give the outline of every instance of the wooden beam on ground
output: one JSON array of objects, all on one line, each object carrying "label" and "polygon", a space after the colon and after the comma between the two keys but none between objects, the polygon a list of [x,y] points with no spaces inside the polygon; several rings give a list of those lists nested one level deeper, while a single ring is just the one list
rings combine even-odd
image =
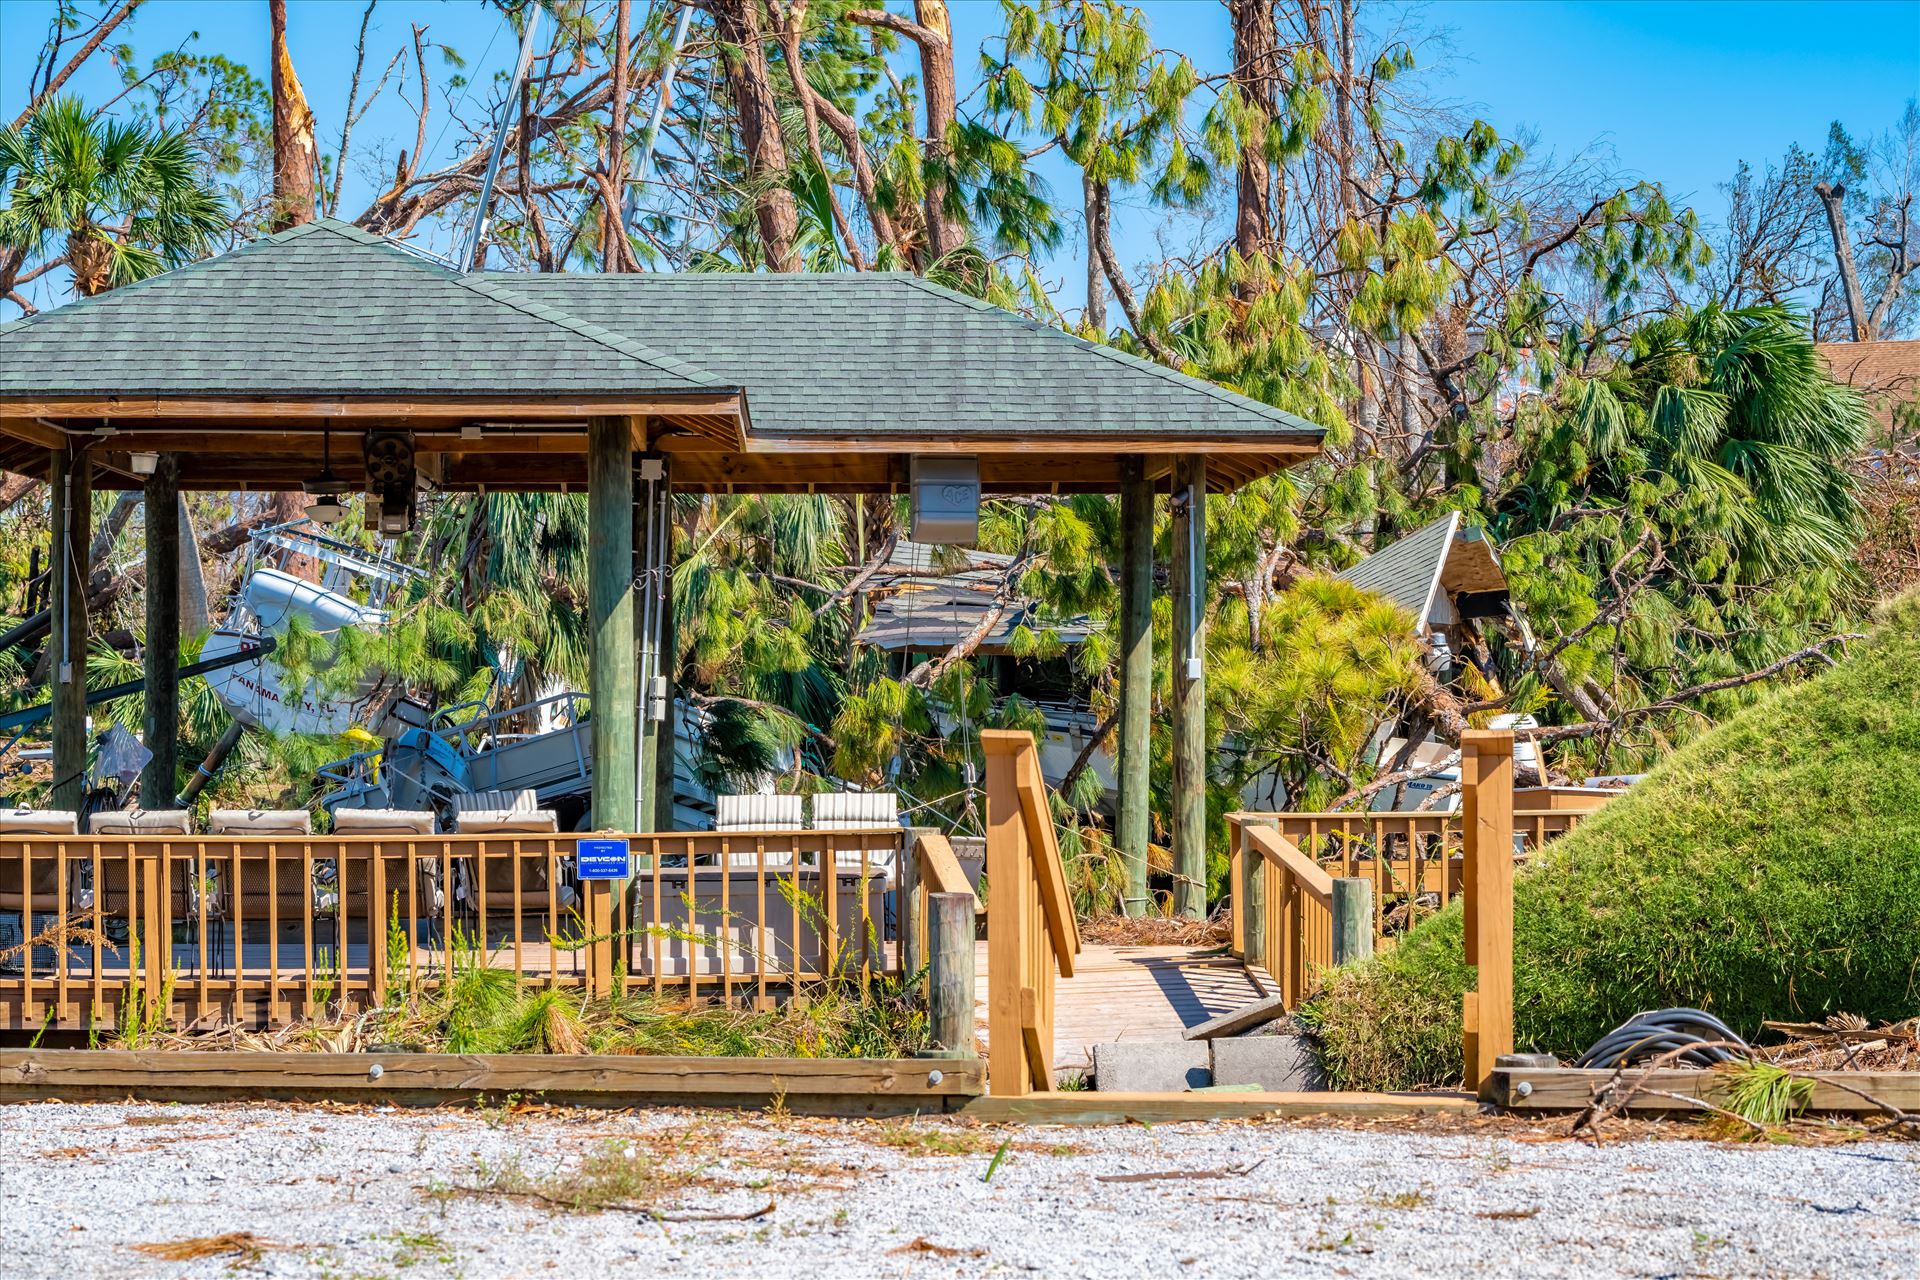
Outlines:
[{"label": "wooden beam on ground", "polygon": [[1284,1016],[1287,1012],[1284,1000],[1278,996],[1268,996],[1222,1014],[1185,1030],[1183,1034],[1186,1040],[1212,1040],[1218,1038],[1235,1036]]},{"label": "wooden beam on ground", "polygon": [[[1616,1082],[1632,1083],[1646,1073],[1642,1070],[1554,1068],[1496,1068],[1490,1073],[1484,1097],[1494,1105],[1516,1112],[1573,1112],[1583,1110],[1594,1100],[1596,1091]],[[1866,1117],[1886,1114],[1871,1098],[1911,1114],[1920,1113],[1920,1072],[1831,1071],[1802,1073],[1815,1081],[1808,1112]],[[1697,1099],[1724,1107],[1733,1077],[1724,1070],[1670,1068],[1653,1071],[1643,1090],[1628,1102],[1629,1113],[1702,1112],[1681,1099]]]},{"label": "wooden beam on ground", "polygon": [[1420,1093],[1396,1094],[1335,1092],[1136,1093],[1072,1091],[1012,1097],[994,1095],[974,1098],[959,1109],[961,1115],[987,1123],[1081,1124],[1171,1123],[1283,1117],[1344,1116],[1385,1118],[1443,1114],[1475,1114],[1480,1104],[1466,1094]]},{"label": "wooden beam on ground", "polygon": [[610,1055],[489,1055],[0,1049],[0,1103],[42,1098],[134,1097],[149,1100],[203,1100],[273,1098],[424,1104],[508,1093],[601,1105],[764,1106],[779,1101],[792,1110],[823,1114],[908,1113],[951,1110],[982,1091],[983,1068],[978,1059],[809,1059]]}]

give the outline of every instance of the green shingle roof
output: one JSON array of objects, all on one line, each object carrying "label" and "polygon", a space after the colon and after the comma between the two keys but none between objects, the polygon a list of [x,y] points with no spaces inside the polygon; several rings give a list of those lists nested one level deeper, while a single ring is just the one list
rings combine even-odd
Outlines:
[{"label": "green shingle roof", "polygon": [[525,393],[530,390],[608,394],[717,391],[725,385],[699,368],[517,293],[501,276],[461,276],[341,222],[321,219],[141,283],[0,326],[0,395],[43,397],[106,395],[319,396]]},{"label": "green shingle roof", "polygon": [[1316,448],[1323,431],[1310,422],[1224,389],[902,274],[458,274],[339,221],[321,219],[139,284],[0,326],[0,397],[34,399],[128,396],[288,397],[579,394],[609,395],[744,391],[754,436],[899,438],[904,450],[926,439],[995,436],[1020,444],[1067,436],[1220,441],[1278,454]]},{"label": "green shingle roof", "polygon": [[1276,446],[1316,445],[1324,431],[1313,423],[1223,388],[1032,321],[904,273],[773,274],[498,274],[487,277],[584,319],[700,364],[727,383],[746,387],[755,434],[897,436],[906,442],[932,434],[1018,434],[1025,438],[1100,432],[1123,436],[1274,438]]}]

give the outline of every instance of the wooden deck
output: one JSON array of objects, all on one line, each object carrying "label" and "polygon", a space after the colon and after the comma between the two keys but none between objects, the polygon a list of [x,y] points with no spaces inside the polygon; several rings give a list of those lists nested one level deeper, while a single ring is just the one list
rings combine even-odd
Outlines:
[{"label": "wooden deck", "polygon": [[[1240,961],[1212,950],[1170,946],[1106,946],[1087,944],[1076,959],[1076,977],[1057,979],[1052,1063],[1057,1071],[1089,1069],[1093,1044],[1121,1041],[1178,1041],[1186,1028],[1260,998],[1263,993]],[[988,970],[988,945],[983,941],[976,945],[977,1035],[983,1046],[987,1040],[987,1011],[992,978]]]}]

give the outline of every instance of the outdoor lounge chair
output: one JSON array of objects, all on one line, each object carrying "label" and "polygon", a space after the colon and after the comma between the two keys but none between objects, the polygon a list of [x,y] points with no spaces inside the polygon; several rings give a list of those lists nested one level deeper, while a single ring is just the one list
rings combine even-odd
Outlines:
[{"label": "outdoor lounge chair", "polygon": [[[58,922],[58,861],[51,854],[33,858],[28,873],[16,857],[0,858],[0,950],[14,947]],[[78,829],[78,815],[71,811],[22,808],[0,809],[0,837],[39,835],[74,835]],[[78,906],[82,893],[81,860],[69,860],[69,897]],[[55,962],[52,948],[34,948],[33,962],[43,972]],[[91,907],[91,865],[88,859],[85,880],[86,906]],[[20,956],[6,962],[9,972],[21,968]],[[23,876],[30,876],[30,883],[23,885]]]},{"label": "outdoor lounge chair", "polygon": [[[209,812],[207,834],[211,836],[303,836],[312,835],[312,816],[308,810],[216,809]],[[337,925],[340,891],[338,868],[333,858],[314,859],[308,893],[315,922],[326,920]],[[299,895],[299,874],[278,874],[277,881],[282,886],[279,911],[283,930],[303,918],[305,908]],[[248,921],[265,917],[266,911],[264,906],[246,911]],[[257,893],[265,894],[249,881],[243,895],[250,899]],[[211,907],[218,889],[217,880],[208,885]],[[295,861],[289,853],[277,855],[277,862],[289,863]]]},{"label": "outdoor lounge chair", "polygon": [[[716,832],[764,831],[795,832],[803,829],[802,810],[803,798],[797,795],[755,794],[720,795],[716,797]],[[765,864],[770,870],[791,868],[794,854],[788,848],[767,848]],[[754,869],[759,863],[758,851],[733,851],[728,858],[729,867]]]},{"label": "outdoor lounge chair", "polygon": [[799,795],[734,794],[717,796],[715,831],[720,832],[743,831],[798,831],[803,829],[802,799]]},{"label": "outdoor lounge chair", "polygon": [[[860,830],[898,826],[898,795],[891,792],[840,792],[818,794],[812,797],[814,831]],[[897,875],[896,855],[894,850],[867,849],[863,856],[868,873],[878,871],[884,874],[886,887],[882,902],[871,907],[882,919],[882,936],[891,939],[895,932]],[[842,848],[835,851],[834,863],[840,872],[857,872],[862,868],[863,854],[859,848]]]},{"label": "outdoor lounge chair", "polygon": [[[888,792],[844,792],[818,794],[813,797],[813,829],[820,831],[864,830],[899,826],[897,793]],[[885,868],[891,881],[895,865],[895,851],[870,849],[865,854],[867,868]],[[843,869],[859,870],[863,861],[861,849],[836,849],[836,864]]]},{"label": "outdoor lounge chair", "polygon": [[52,810],[37,810],[25,807],[10,809],[0,809],[0,836],[37,834],[45,835],[78,834],[78,814],[72,811]]},{"label": "outdoor lounge chair", "polygon": [[530,789],[512,792],[488,791],[457,794],[453,798],[453,830],[459,834],[550,834],[558,831],[557,812],[539,808],[535,792]]},{"label": "outdoor lounge chair", "polygon": [[[453,830],[456,834],[495,836],[558,834],[558,816],[555,810],[540,808],[534,789],[511,791],[492,790],[457,794],[452,798]],[[523,915],[546,916],[550,881],[546,860],[522,859],[510,864],[505,858],[486,861],[484,882],[486,914],[491,919],[512,912],[515,866],[518,870]],[[472,859],[460,858],[453,861],[451,894],[457,914],[483,932],[479,919],[481,900]],[[573,860],[571,856],[560,859],[560,883],[552,888],[564,912],[580,900],[572,871]],[[432,868],[429,873],[437,883],[439,868]],[[440,888],[436,882],[431,888],[436,900]],[[437,916],[430,934],[440,928]]]}]

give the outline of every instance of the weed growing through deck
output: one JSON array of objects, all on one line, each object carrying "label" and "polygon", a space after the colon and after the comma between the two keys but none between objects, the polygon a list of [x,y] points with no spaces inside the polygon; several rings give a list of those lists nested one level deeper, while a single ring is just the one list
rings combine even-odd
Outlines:
[{"label": "weed growing through deck", "polygon": [[[175,983],[174,975],[169,967],[165,971],[159,991],[150,996],[145,990],[141,952],[141,938],[136,934],[129,941],[128,982],[118,1014],[112,1041],[113,1047],[132,1050],[150,1047],[167,1026]],[[97,1037],[90,1035],[90,1048],[97,1047]]]}]

